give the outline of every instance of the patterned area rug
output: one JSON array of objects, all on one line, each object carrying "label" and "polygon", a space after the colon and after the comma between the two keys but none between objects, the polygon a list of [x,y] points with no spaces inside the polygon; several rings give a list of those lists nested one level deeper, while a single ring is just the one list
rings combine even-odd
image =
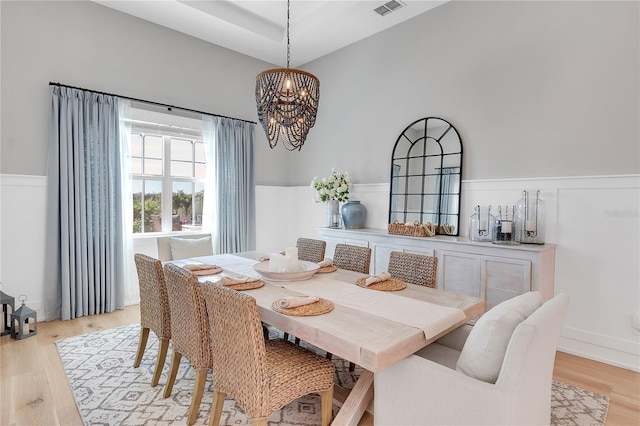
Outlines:
[{"label": "patterned area rug", "polygon": [[[65,339],[56,342],[61,359],[83,420],[86,425],[176,425],[185,424],[194,382],[194,374],[187,361],[183,358],[171,397],[164,399],[162,393],[168,370],[168,357],[158,386],[153,389],[150,385],[154,364],[154,358],[157,353],[157,340],[153,332],[149,333],[149,340],[140,368],[132,368],[139,337],[139,323]],[[552,416],[551,425],[604,425],[608,406],[608,398],[573,386],[554,381],[551,405]],[[268,425],[303,426],[320,424],[320,398],[316,395],[309,395],[293,402],[268,418]],[[248,425],[248,419],[240,407],[231,399],[226,399],[220,424],[229,425]],[[358,366],[353,373],[348,371],[348,362],[334,356],[337,373],[336,382],[346,389],[351,389],[361,372]],[[212,397],[212,380],[210,372],[196,423],[207,425]],[[271,329],[272,337],[277,336],[279,330]]]}]

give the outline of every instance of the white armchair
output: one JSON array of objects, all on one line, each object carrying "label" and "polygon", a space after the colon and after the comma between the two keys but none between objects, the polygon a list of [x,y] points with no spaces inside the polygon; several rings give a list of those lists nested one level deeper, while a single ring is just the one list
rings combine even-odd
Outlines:
[{"label": "white armchair", "polygon": [[[465,325],[398,363],[380,372],[375,374],[374,421],[376,425],[450,425],[454,424],[473,425],[531,425],[550,424],[551,386],[556,347],[568,306],[568,296],[561,294],[542,305],[516,326],[509,340],[495,383],[480,380],[456,370],[456,366],[465,343],[473,327]],[[477,334],[473,344],[478,345]]]}]

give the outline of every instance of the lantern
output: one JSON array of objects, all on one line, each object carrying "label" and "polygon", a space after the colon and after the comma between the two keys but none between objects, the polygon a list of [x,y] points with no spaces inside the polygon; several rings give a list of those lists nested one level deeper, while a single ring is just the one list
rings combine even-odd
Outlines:
[{"label": "lantern", "polygon": [[0,330],[0,336],[5,335],[10,333],[11,327],[10,317],[15,311],[15,301],[14,297],[8,295],[1,291],[0,292],[0,302],[2,305],[3,318],[2,323],[2,327]]},{"label": "lantern", "polygon": [[25,302],[27,298],[25,295],[20,295],[18,299],[22,303],[21,307],[11,314],[11,337],[17,339],[22,339],[37,334],[37,316],[36,312],[25,305]]}]

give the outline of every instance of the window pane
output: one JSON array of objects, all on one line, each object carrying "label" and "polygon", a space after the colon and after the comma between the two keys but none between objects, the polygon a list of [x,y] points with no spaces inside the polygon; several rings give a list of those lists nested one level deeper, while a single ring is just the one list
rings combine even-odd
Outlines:
[{"label": "window pane", "polygon": [[194,146],[195,150],[195,161],[199,163],[205,163],[206,159],[204,147],[204,143],[200,142],[196,142]]},{"label": "window pane", "polygon": [[142,180],[132,179],[133,205],[133,233],[141,233],[143,224],[142,221],[142,190],[143,184]]},{"label": "window pane", "polygon": [[171,161],[171,176],[176,177],[193,177],[193,163],[191,162],[175,161]]},{"label": "window pane", "polygon": [[204,183],[198,181],[195,185],[194,203],[193,212],[193,224],[196,229],[200,230],[202,225],[203,202],[204,196]]},{"label": "window pane", "polygon": [[144,155],[146,158],[150,158],[163,159],[163,142],[161,136],[151,135],[146,135],[144,139],[144,149],[145,147]]},{"label": "window pane", "polygon": [[151,175],[163,175],[163,165],[162,160],[152,159],[144,159],[144,174]]},{"label": "window pane", "polygon": [[131,155],[133,157],[142,157],[143,154],[142,145],[143,142],[142,135],[138,134],[132,134],[130,143]]},{"label": "window pane", "polygon": [[144,212],[144,232],[162,232],[161,218],[162,192],[162,185],[161,181],[157,181],[145,180],[144,183],[145,193],[143,210]]},{"label": "window pane", "polygon": [[186,161],[190,162],[193,161],[193,145],[191,141],[177,138],[172,138],[171,143],[171,159],[174,160]]},{"label": "window pane", "polygon": [[206,176],[206,167],[204,164],[196,163],[195,166],[195,177],[198,178],[204,179]]},{"label": "window pane", "polygon": [[142,164],[142,159],[140,158],[131,158],[131,172],[134,174],[141,174],[143,173]]},{"label": "window pane", "polygon": [[172,231],[179,231],[183,230],[183,224],[190,225],[192,221],[192,191],[193,184],[190,182],[173,182],[172,187]]}]

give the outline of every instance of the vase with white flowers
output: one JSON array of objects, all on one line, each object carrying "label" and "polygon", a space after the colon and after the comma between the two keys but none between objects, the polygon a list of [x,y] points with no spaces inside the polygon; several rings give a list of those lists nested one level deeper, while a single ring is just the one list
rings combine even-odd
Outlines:
[{"label": "vase with white flowers", "polygon": [[336,228],[340,228],[340,220],[339,203],[348,201],[351,184],[351,180],[348,172],[340,173],[334,167],[329,177],[322,178],[320,181],[317,176],[313,178],[310,186],[318,192],[314,198],[314,202],[325,202],[327,207],[327,227]]}]

